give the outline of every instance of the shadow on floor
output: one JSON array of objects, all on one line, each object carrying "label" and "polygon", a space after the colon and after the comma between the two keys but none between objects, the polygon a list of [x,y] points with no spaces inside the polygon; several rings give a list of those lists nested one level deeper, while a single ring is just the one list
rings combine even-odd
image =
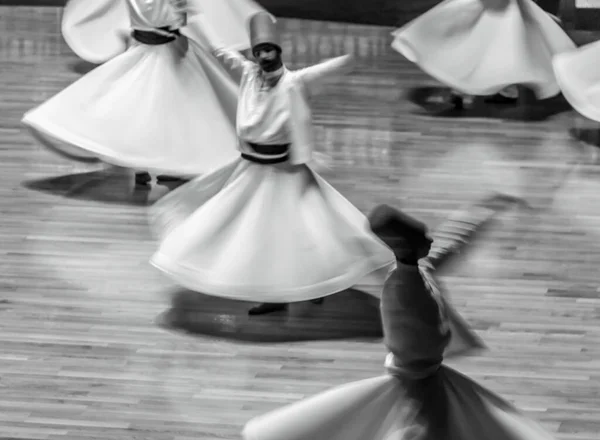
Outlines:
[{"label": "shadow on floor", "polygon": [[304,341],[347,339],[361,339],[378,340],[383,336],[377,300],[361,292],[354,290],[349,290],[326,298],[323,304],[317,305],[307,302],[291,304],[287,311],[260,316],[247,316],[248,309],[254,304],[213,297],[190,291],[179,291],[174,294],[171,308],[157,318],[157,324],[165,329],[244,342],[278,343]]},{"label": "shadow on floor", "polygon": [[477,98],[472,106],[466,105],[463,110],[456,110],[446,98],[451,90],[445,87],[417,87],[407,91],[404,97],[414,104],[420,107],[422,113],[430,116],[452,118],[484,118],[529,121],[541,121],[557,114],[571,110],[570,106],[561,95],[537,102],[533,105],[527,114],[515,104],[506,104],[484,103],[482,98]]},{"label": "shadow on floor", "polygon": [[21,185],[30,190],[46,193],[65,198],[98,202],[102,203],[141,206],[147,206],[152,204],[167,193],[171,188],[165,185],[139,186],[135,185],[132,173],[122,170],[102,170],[93,172],[79,173],[59,176],[26,181]]},{"label": "shadow on floor", "polygon": [[95,69],[99,65],[80,60],[77,61],[69,65],[70,70],[81,75],[84,75],[90,72]]},{"label": "shadow on floor", "polygon": [[571,128],[568,133],[575,139],[589,145],[596,147],[600,147],[600,127],[595,128]]}]

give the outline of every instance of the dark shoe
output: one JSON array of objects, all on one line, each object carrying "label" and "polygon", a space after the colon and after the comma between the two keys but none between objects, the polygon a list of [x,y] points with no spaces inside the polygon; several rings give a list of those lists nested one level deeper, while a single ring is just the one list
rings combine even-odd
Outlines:
[{"label": "dark shoe", "polygon": [[484,102],[486,103],[501,104],[513,104],[517,103],[518,99],[517,97],[508,97],[503,95],[499,93],[493,95],[484,97]]},{"label": "dark shoe", "polygon": [[535,93],[531,88],[523,86],[518,86],[518,98],[519,106],[524,107],[528,107],[535,106],[539,102]]},{"label": "dark shoe", "polygon": [[500,118],[510,120],[528,121],[543,120],[549,116],[547,111],[539,103],[534,91],[528,87],[518,86],[518,95],[517,104],[503,110],[499,115]]},{"label": "dark shoe", "polygon": [[179,177],[166,175],[160,175],[158,176],[157,177],[157,182],[176,182],[183,181],[186,180]]},{"label": "dark shoe", "polygon": [[454,94],[451,94],[450,100],[450,104],[452,105],[455,110],[464,110],[464,101],[462,97],[458,95]]},{"label": "dark shoe", "polygon": [[311,299],[311,303],[318,305],[319,305],[323,304],[324,300],[323,296],[322,298],[319,298],[312,300]]},{"label": "dark shoe", "polygon": [[287,304],[283,303],[264,303],[257,306],[251,308],[247,313],[252,316],[258,315],[262,315],[271,313],[279,311],[283,311],[287,309]]},{"label": "dark shoe", "polygon": [[145,172],[135,173],[135,181],[136,185],[147,185],[152,179],[149,173]]}]

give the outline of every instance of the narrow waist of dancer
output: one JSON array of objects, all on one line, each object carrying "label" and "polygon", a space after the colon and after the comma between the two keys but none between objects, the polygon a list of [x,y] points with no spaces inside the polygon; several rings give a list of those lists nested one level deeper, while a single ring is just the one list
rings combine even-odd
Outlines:
[{"label": "narrow waist of dancer", "polygon": [[248,142],[247,145],[251,148],[252,152],[242,153],[241,157],[246,160],[256,163],[263,164],[277,164],[286,162],[289,158],[289,150],[290,144],[277,144],[269,145],[257,144]]},{"label": "narrow waist of dancer", "polygon": [[167,26],[150,30],[146,30],[134,29],[132,33],[133,38],[140,43],[148,45],[162,45],[167,44],[173,41],[180,36],[179,29],[171,29]]},{"label": "narrow waist of dancer", "polygon": [[413,380],[420,380],[431,376],[437,372],[441,367],[442,363],[441,362],[434,362],[420,368],[411,368],[407,366],[403,366],[398,363],[393,353],[388,353],[384,364],[386,369],[389,374],[400,379]]}]

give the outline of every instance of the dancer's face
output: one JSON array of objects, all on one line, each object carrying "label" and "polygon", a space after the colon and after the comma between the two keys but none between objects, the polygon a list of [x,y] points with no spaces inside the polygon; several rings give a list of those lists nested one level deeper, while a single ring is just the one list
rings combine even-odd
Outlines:
[{"label": "dancer's face", "polygon": [[281,55],[275,46],[269,44],[265,44],[259,46],[255,48],[253,52],[256,59],[259,65],[263,71],[268,73],[273,72],[277,70],[282,67]]}]

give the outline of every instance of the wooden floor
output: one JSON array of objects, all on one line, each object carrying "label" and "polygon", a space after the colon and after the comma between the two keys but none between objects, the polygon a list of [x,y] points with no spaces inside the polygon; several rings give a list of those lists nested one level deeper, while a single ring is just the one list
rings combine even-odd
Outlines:
[{"label": "wooden floor", "polygon": [[[146,206],[169,190],[156,185],[149,191],[135,189],[128,172],[68,163],[38,146],[19,126],[22,114],[78,78],[78,61],[59,36],[60,8],[0,8],[0,225],[0,439],[205,440],[238,438],[241,425],[255,415],[339,384],[382,374],[384,355],[377,312],[364,294],[349,291],[328,299],[323,306],[297,305],[286,315],[248,319],[247,304],[210,298],[181,290],[147,264],[155,246],[146,225]],[[451,212],[491,190],[507,191],[527,198],[536,210],[510,212],[489,228],[443,277],[456,305],[491,348],[479,356],[452,361],[452,365],[509,399],[561,439],[596,440],[600,439],[600,171],[592,151],[571,138],[568,130],[588,124],[570,112],[559,114],[546,121],[530,123],[477,119],[431,118],[402,96],[409,87],[435,84],[389,48],[389,29],[282,20],[286,50],[291,50],[293,67],[353,50],[363,63],[356,73],[333,83],[314,106],[319,146],[334,158],[335,168],[323,175],[364,212],[381,202],[397,205],[435,226]]]}]

